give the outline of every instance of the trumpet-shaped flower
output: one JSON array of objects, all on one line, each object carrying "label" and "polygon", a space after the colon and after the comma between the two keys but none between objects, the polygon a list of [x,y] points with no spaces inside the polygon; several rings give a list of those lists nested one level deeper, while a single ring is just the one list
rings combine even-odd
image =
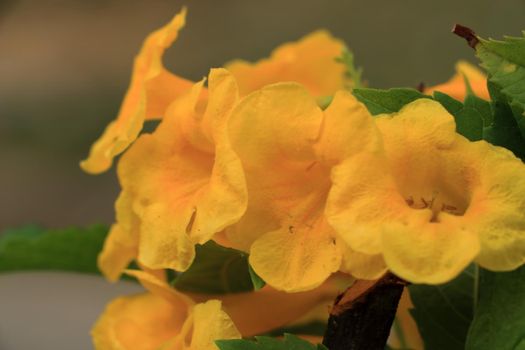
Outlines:
[{"label": "trumpet-shaped flower", "polygon": [[[93,145],[87,159],[81,162],[81,166],[84,171],[95,174],[104,172],[110,168],[114,157],[126,150],[136,139],[142,129],[144,121],[150,119],[160,119],[165,115],[167,107],[176,99],[188,91],[194,83],[170,72],[163,66],[162,59],[165,50],[177,39],[179,31],[185,24],[186,9],[184,9],[167,24],[148,36],[135,60],[130,84],[118,115],[115,120],[108,125],[102,135]],[[289,43],[276,49],[271,58],[260,62],[254,65],[238,60],[227,65],[239,82],[241,95],[245,95],[267,84],[280,81],[297,81],[306,85],[311,92],[319,96],[330,95],[344,86],[344,67],[334,59],[342,54],[344,44],[323,30],[311,34],[296,43]]]},{"label": "trumpet-shaped flower", "polygon": [[164,68],[162,58],[165,50],[177,39],[180,29],[184,26],[186,11],[185,9],[175,16],[168,24],[152,33],[148,36],[134,62],[133,71],[130,84],[116,119],[108,125],[101,137],[96,141],[92,147],[88,158],[81,162],[81,168],[87,172],[96,174],[106,171],[111,166],[113,158],[124,151],[137,137],[142,129],[145,120],[159,118],[163,115],[167,106],[178,96],[190,89],[193,83],[189,81],[174,75]]},{"label": "trumpet-shaped flower", "polygon": [[486,268],[494,270],[511,270],[525,263],[525,165],[508,150],[493,146],[484,141],[471,142],[455,132],[454,118],[439,104],[429,99],[420,99],[406,106],[397,114],[379,116],[376,120],[383,138],[385,152],[362,153],[341,163],[333,172],[334,190],[328,200],[327,216],[330,223],[352,248],[365,254],[382,254],[388,267],[399,276],[415,283],[441,283],[452,279],[473,260]]},{"label": "trumpet-shaped flower", "polygon": [[303,85],[314,95],[318,97],[333,95],[336,91],[344,88],[345,82],[345,68],[343,64],[336,62],[336,58],[342,55],[345,46],[343,42],[331,36],[327,31],[319,30],[308,35],[296,42],[287,43],[278,47],[272,52],[271,56],[254,63],[247,62],[242,60],[234,60],[224,66],[235,76],[238,81],[241,95],[245,95],[266,85],[279,82],[297,82]]},{"label": "trumpet-shaped flower", "polygon": [[214,349],[213,340],[255,336],[284,326],[304,317],[311,310],[321,306],[328,308],[338,291],[335,279],[329,281],[318,289],[293,295],[273,290],[268,286],[257,292],[221,295],[183,294],[171,288],[164,280],[142,271],[126,271],[130,275],[136,277],[149,292],[133,296],[118,298],[110,303],[94,327],[92,333],[96,349],[112,350],[117,349]]},{"label": "trumpet-shaped flower", "polygon": [[196,304],[188,297],[172,289],[160,280],[141,272],[130,272],[137,277],[150,292],[131,296],[118,298],[110,303],[93,328],[92,335],[94,345],[96,350],[144,350],[153,349],[190,350],[217,350],[214,341],[220,339],[234,339],[242,337],[227,313],[223,311],[221,302],[217,300],[210,300],[200,304]]},{"label": "trumpet-shaped flower", "polygon": [[[242,100],[232,113],[229,126],[232,147],[242,160],[247,183],[249,200],[247,212],[238,223],[227,229],[227,235],[235,247],[250,251],[250,263],[256,272],[268,283],[278,289],[295,292],[310,289],[319,285],[334,272],[340,269],[343,256],[349,251],[344,244],[340,243],[324,216],[325,202],[331,187],[330,175],[331,167],[340,160],[369,147],[378,147],[378,133],[368,112],[349,92],[340,91],[326,110],[322,111],[305,88],[295,83],[281,83],[268,86],[251,94]],[[359,267],[368,269],[365,274],[376,276],[384,271],[384,265],[364,263],[368,256],[363,253],[356,262],[357,255],[347,255],[344,260],[348,271]]]},{"label": "trumpet-shaped flower", "polygon": [[465,80],[467,80],[474,94],[477,96],[487,100],[490,99],[487,87],[487,77],[480,69],[465,61],[458,61],[455,67],[456,73],[449,81],[429,88],[425,90],[425,93],[429,94],[435,91],[443,92],[458,100],[463,101],[467,94],[467,85]]},{"label": "trumpet-shaped flower", "polygon": [[235,80],[225,69],[211,70],[209,78],[209,98],[203,101],[201,93],[203,82],[196,84],[187,95],[178,99],[169,107],[165,117],[154,133],[141,135],[121,160],[118,169],[122,192],[116,205],[117,222],[109,236],[99,260],[100,267],[110,279],[116,279],[129,261],[138,255],[138,262],[143,266],[154,269],[167,268],[185,271],[194,259],[194,244],[207,242],[216,233],[237,221],[244,213],[247,200],[243,170],[240,161],[230,147],[227,135],[226,123],[230,113],[238,98]]}]

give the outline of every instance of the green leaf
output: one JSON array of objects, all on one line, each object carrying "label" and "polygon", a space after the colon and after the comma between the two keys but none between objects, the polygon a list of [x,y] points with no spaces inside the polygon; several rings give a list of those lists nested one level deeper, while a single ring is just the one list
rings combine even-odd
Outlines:
[{"label": "green leaf", "polygon": [[510,150],[518,157],[525,161],[525,141],[522,136],[514,116],[513,110],[508,102],[507,98],[501,91],[501,87],[489,81],[488,86],[491,95],[492,103],[477,97],[470,91],[465,100],[464,104],[443,93],[439,92],[434,93],[434,99],[442,104],[455,118],[457,132],[468,138],[469,140],[474,141],[483,139],[495,145],[504,147]]},{"label": "green leaf", "polygon": [[373,116],[374,115],[385,113],[394,113],[399,111],[405,105],[415,100],[422,98],[432,98],[414,89],[402,88],[397,88],[386,90],[366,88],[357,88],[352,91],[355,97],[365,105]]},{"label": "green leaf", "polygon": [[250,264],[249,266],[249,270],[250,276],[253,286],[254,290],[258,290],[262,288],[266,285],[266,282],[255,272],[251,266]]},{"label": "green leaf", "polygon": [[355,59],[352,51],[347,48],[345,48],[342,53],[341,56],[336,58],[336,61],[342,63],[346,68],[345,72],[345,76],[351,81],[347,89],[351,90],[355,88],[359,88],[363,87],[362,76],[363,71],[362,67],[356,67],[355,63]]},{"label": "green leaf", "polygon": [[[473,141],[481,140],[483,135],[483,117],[479,110],[485,114],[490,106],[484,104],[482,100],[472,95],[468,106],[441,92],[435,92],[433,98],[435,100],[443,105],[447,111],[453,115],[455,119],[457,132]],[[397,88],[388,90],[370,89],[354,89],[353,92],[357,99],[366,105],[371,114],[375,115],[385,113],[393,113],[397,112],[407,104],[421,98],[427,98],[432,99],[432,97],[425,95],[414,89]]]},{"label": "green leaf", "polygon": [[525,117],[523,112],[525,111],[525,37],[505,37],[503,41],[493,40],[487,40],[479,38],[479,43],[476,47],[476,53],[482,64],[489,74],[489,81],[501,88],[501,93],[507,97],[516,118],[517,124],[520,129],[523,136],[525,137]]},{"label": "green leaf", "polygon": [[299,334],[304,335],[323,336],[325,332],[327,326],[327,322],[315,321],[311,321],[311,322],[275,329],[263,335],[266,336],[279,336],[286,333]]},{"label": "green leaf", "polygon": [[523,160],[525,160],[525,140],[522,135],[516,121],[511,107],[507,102],[505,96],[498,94],[498,90],[497,86],[492,86],[489,90],[493,99],[491,106],[493,116],[491,124],[484,127],[482,138],[495,145],[507,148],[511,151],[518,157]]},{"label": "green leaf", "polygon": [[83,229],[72,228],[57,230],[48,230],[32,226],[16,229],[7,230],[0,235],[0,272],[8,272],[26,270],[51,270],[70,271],[88,273],[100,273],[97,267],[97,256],[101,249],[108,230],[105,226],[98,225]]},{"label": "green leaf", "polygon": [[473,316],[475,301],[475,266],[471,265],[456,278],[447,284],[437,285],[412,285],[408,287],[414,307],[411,312],[417,324],[425,345],[425,350],[463,350],[469,327]]},{"label": "green leaf", "polygon": [[477,97],[473,96],[468,106],[443,93],[436,91],[433,97],[437,101],[454,117],[456,125],[456,131],[470,140],[475,141],[481,140],[483,136],[483,116],[478,112],[477,108],[483,109],[481,101],[476,101]]},{"label": "green leaf", "polygon": [[174,287],[182,291],[199,293],[218,294],[245,292],[251,291],[255,288],[260,287],[263,282],[260,278],[254,281],[250,272],[247,254],[238,250],[222,247],[211,240],[203,245],[196,245],[196,256],[194,261],[188,270],[177,275],[173,283]]},{"label": "green leaf", "polygon": [[475,316],[467,337],[466,350],[525,350],[525,265],[518,269],[510,272],[492,272],[481,268],[479,283],[479,300]]},{"label": "green leaf", "polygon": [[284,334],[284,338],[280,339],[263,336],[255,336],[256,341],[243,339],[221,340],[216,341],[216,344],[220,350],[329,350],[321,344],[315,345],[294,335],[290,334]]},{"label": "green leaf", "polygon": [[470,91],[465,98],[464,103],[465,108],[470,108],[476,111],[480,115],[484,125],[490,125],[493,121],[493,115],[490,102],[482,99],[476,96]]},{"label": "green leaf", "polygon": [[464,107],[463,103],[459,101],[444,93],[437,91],[436,90],[433,94],[433,98],[443,106],[450,114],[454,115],[458,113],[462,110],[464,109]]}]

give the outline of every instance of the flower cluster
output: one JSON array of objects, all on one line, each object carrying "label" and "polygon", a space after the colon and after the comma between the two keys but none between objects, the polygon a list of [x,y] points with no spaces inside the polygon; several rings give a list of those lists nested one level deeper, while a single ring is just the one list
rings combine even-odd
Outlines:
[{"label": "flower cluster", "polygon": [[289,294],[266,287],[256,293],[245,293],[218,295],[194,294],[184,294],[172,288],[166,281],[165,276],[137,270],[126,270],[127,274],[138,279],[147,290],[145,293],[117,298],[111,302],[94,326],[92,332],[95,349],[132,349],[143,350],[166,349],[217,350],[213,342],[218,339],[236,339],[261,334],[286,325],[311,321],[319,319],[315,310],[327,307],[337,292],[337,280],[331,280],[314,290],[295,294]]},{"label": "flower cluster", "polygon": [[[322,30],[278,49],[269,58],[253,64],[239,61],[211,70],[206,80],[191,82],[167,71],[162,65],[162,53],[176,39],[185,19],[184,10],[165,26],[149,36],[136,59],[131,83],[117,119],[110,124],[81,167],[94,174],[109,168],[115,156],[125,151],[117,167],[122,191],[116,203],[117,218],[99,258],[99,265],[109,279],[116,280],[133,259],[147,272],[133,272],[152,293],[115,300],[97,324],[93,333],[100,348],[120,348],[113,344],[135,344],[139,335],[152,343],[139,348],[212,349],[213,339],[226,339],[258,333],[234,328],[249,325],[249,321],[236,322],[235,310],[223,299],[228,315],[222,309],[219,300],[199,304],[169,287],[162,278],[153,277],[164,269],[185,271],[195,258],[195,246],[211,240],[249,253],[250,264],[256,273],[274,289],[287,292],[305,292],[323,285],[333,273],[344,272],[361,279],[376,279],[389,270],[410,282],[438,284],[452,279],[472,261],[492,270],[511,270],[525,263],[525,165],[509,151],[482,141],[471,142],[456,132],[454,117],[435,100],[423,98],[410,103],[396,113],[374,116],[345,88],[345,67],[334,59],[344,50],[344,44]],[[451,82],[433,88],[461,98],[465,90],[465,77],[481,97],[486,95],[484,75],[463,62]],[[144,120],[161,119],[155,132],[140,134]],[[318,101],[327,95],[334,98],[324,110]]]}]

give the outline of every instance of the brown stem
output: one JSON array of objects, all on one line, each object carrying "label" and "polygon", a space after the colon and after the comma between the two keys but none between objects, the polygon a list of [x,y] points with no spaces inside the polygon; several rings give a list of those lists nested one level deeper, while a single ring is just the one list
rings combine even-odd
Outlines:
[{"label": "brown stem", "polygon": [[323,343],[330,350],[384,350],[397,309],[398,303],[406,283],[391,273],[387,274],[377,281],[371,281],[359,280],[350,287],[342,294],[337,297],[331,310],[327,328],[324,336]]},{"label": "brown stem", "polygon": [[475,49],[477,45],[479,42],[479,40],[477,36],[473,30],[465,26],[459,25],[461,24],[455,24],[455,25],[452,30],[453,33],[465,39],[470,47],[474,49]]}]

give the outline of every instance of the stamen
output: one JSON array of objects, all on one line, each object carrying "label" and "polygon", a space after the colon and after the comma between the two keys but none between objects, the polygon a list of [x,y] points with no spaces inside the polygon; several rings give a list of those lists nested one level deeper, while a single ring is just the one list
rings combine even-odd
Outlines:
[{"label": "stamen", "polygon": [[[445,203],[438,201],[439,192],[435,190],[430,200],[423,197],[419,197],[420,201],[418,203],[414,201],[412,195],[405,199],[406,204],[410,207],[414,209],[430,209],[432,212],[432,216],[430,222],[439,222],[439,213],[444,212],[458,216],[463,214],[456,206]],[[441,204],[441,206],[438,205]]]}]

